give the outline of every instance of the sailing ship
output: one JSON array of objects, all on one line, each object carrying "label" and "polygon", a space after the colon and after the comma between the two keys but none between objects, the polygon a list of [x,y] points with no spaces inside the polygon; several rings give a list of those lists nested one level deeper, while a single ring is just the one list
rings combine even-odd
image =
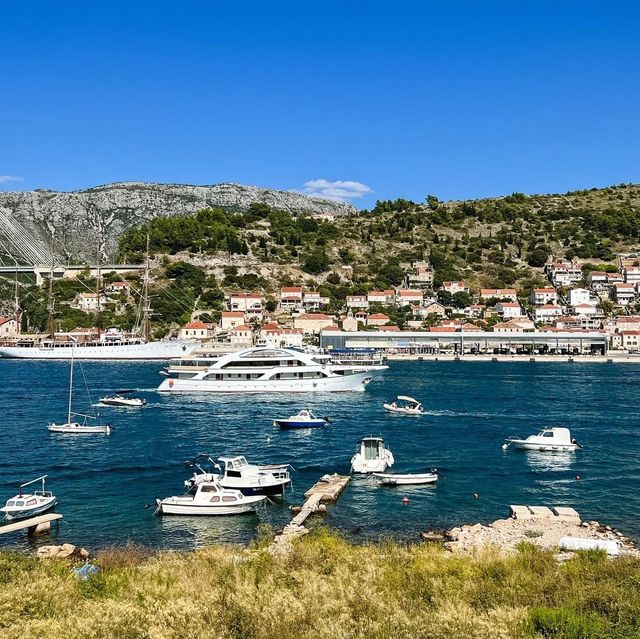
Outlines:
[{"label": "sailing ship", "polygon": [[[56,332],[54,283],[54,271],[55,265],[52,261],[49,279],[48,298],[48,337],[44,339],[24,339],[10,344],[0,343],[0,357],[44,360],[48,359],[67,360],[74,358],[84,360],[168,360],[178,358],[187,354],[200,345],[198,342],[174,340],[151,341],[151,319],[152,311],[149,299],[149,239],[147,238],[146,259],[140,301],[138,326],[130,334],[115,328],[109,328],[105,331],[90,332],[86,341],[73,342],[73,336]],[[98,251],[96,286],[97,305],[96,316],[96,326],[100,327],[101,301],[100,251]],[[19,308],[17,300],[15,307]]]}]

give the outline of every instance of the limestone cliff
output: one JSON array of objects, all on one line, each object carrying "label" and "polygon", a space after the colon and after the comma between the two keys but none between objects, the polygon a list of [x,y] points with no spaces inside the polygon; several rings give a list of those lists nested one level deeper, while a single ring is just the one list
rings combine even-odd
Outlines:
[{"label": "limestone cliff", "polygon": [[234,212],[246,210],[252,203],[259,202],[296,214],[307,212],[312,214],[343,215],[358,212],[352,205],[297,193],[227,183],[205,186],[129,182],[110,184],[73,192],[58,192],[47,190],[16,192],[0,192],[0,242],[3,246],[3,253],[10,252],[23,261],[48,263],[52,232],[55,237],[55,252],[64,259],[95,260],[99,228],[103,239],[102,254],[107,259],[114,255],[119,234],[127,228],[160,215],[175,215],[191,213],[206,207],[217,207]]}]

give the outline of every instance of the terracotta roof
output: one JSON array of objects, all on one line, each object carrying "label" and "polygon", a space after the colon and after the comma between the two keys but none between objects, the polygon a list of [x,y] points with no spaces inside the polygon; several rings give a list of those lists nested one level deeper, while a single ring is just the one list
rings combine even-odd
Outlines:
[{"label": "terracotta roof", "polygon": [[221,317],[224,318],[244,318],[244,312],[238,311],[223,311]]},{"label": "terracotta roof", "polygon": [[323,332],[331,331],[334,332],[341,332],[340,328],[336,326],[332,325],[331,325],[324,327],[320,330]]},{"label": "terracotta roof", "polygon": [[271,331],[280,330],[280,326],[276,323],[266,323],[268,324],[264,324],[261,328],[261,330],[266,331]]},{"label": "terracotta roof", "polygon": [[393,332],[398,331],[400,330],[398,326],[396,325],[384,325],[379,327],[379,331],[388,332]]},{"label": "terracotta roof", "polygon": [[0,325],[2,325],[10,321],[14,320],[14,318],[8,317],[0,317]]},{"label": "terracotta roof", "polygon": [[282,289],[281,287],[281,292],[294,293],[302,293],[302,287],[283,287]]},{"label": "terracotta roof", "polygon": [[389,320],[391,318],[385,314],[381,313],[377,313],[375,314],[369,315],[368,319],[382,320],[383,319]]},{"label": "terracotta roof", "polygon": [[498,305],[504,308],[520,308],[520,304],[515,302],[499,302]]},{"label": "terracotta roof", "polygon": [[545,287],[547,288],[538,288],[534,289],[535,294],[536,293],[543,293],[547,294],[556,293],[556,289],[549,287]]},{"label": "terracotta roof", "polygon": [[332,320],[331,316],[321,313],[306,313],[298,316],[296,319],[307,320]]},{"label": "terracotta roof", "polygon": [[207,324],[201,321],[197,320],[188,323],[183,326],[183,328],[188,329],[208,329],[212,327],[212,325],[211,324]]},{"label": "terracotta roof", "polygon": [[259,293],[252,293],[254,292],[248,293],[241,292],[239,293],[232,293],[230,294],[230,298],[245,298],[258,299],[262,299],[262,295]]},{"label": "terracotta roof", "polygon": [[240,326],[235,327],[232,332],[237,333],[242,331],[247,332],[251,332],[252,328],[246,325],[238,325]]}]

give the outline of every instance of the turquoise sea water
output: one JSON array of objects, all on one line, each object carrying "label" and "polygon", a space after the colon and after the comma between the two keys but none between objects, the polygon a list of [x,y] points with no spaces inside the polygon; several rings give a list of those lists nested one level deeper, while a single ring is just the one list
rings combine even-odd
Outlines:
[{"label": "turquoise sea water", "polygon": [[[351,456],[361,436],[381,433],[396,458],[395,472],[425,471],[437,467],[443,476],[435,487],[381,488],[367,478],[355,478],[337,503],[330,507],[324,521],[357,539],[388,535],[415,540],[420,530],[469,522],[489,521],[506,515],[509,504],[572,505],[585,517],[614,525],[632,536],[640,537],[640,418],[637,406],[637,367],[630,365],[558,363],[391,362],[389,371],[371,383],[366,392],[309,396],[247,395],[160,395],[153,390],[161,382],[158,363],[86,363],[82,365],[94,402],[102,394],[122,388],[136,388],[149,404],[143,409],[100,408],[102,416],[115,426],[111,435],[54,435],[45,430],[48,420],[65,421],[68,374],[67,363],[0,360],[0,502],[14,494],[18,483],[48,472],[48,486],[59,497],[58,511],[65,515],[56,539],[95,548],[131,542],[164,548],[187,548],[215,542],[245,542],[251,539],[259,522],[282,525],[290,519],[289,504],[302,502],[302,493],[325,472],[348,473]],[[198,453],[245,454],[250,462],[290,462],[295,469],[293,490],[281,505],[269,506],[255,515],[224,518],[153,517],[154,498],[182,493],[182,483],[190,474],[183,462]],[[585,448],[576,454],[546,454],[500,449],[506,435],[529,435],[541,426],[566,425]],[[330,427],[305,431],[281,431],[271,425],[272,418],[291,415],[305,404],[334,420]],[[420,419],[387,414],[380,405],[400,394],[410,394],[423,402],[428,413]],[[23,533],[0,536],[0,546],[27,547]],[[78,369],[77,409],[87,408],[89,401]]]}]

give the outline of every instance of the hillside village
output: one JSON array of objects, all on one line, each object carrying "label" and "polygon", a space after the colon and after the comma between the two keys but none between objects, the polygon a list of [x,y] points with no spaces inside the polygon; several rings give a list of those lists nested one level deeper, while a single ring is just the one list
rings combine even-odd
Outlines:
[{"label": "hillside village", "polygon": [[[149,284],[155,338],[203,339],[240,349],[263,338],[289,345],[318,342],[321,333],[401,333],[515,335],[531,333],[588,333],[607,335],[607,348],[636,351],[640,332],[640,257],[634,250],[640,234],[640,186],[622,185],[556,195],[512,196],[460,202],[442,202],[429,194],[424,205],[402,199],[377,202],[372,210],[336,217],[287,212],[256,202],[240,213],[208,208],[193,214],[161,216],[127,229],[119,238],[119,263],[143,263],[148,241],[152,266]],[[98,286],[95,270],[87,270],[82,275],[54,280],[57,331],[90,338],[110,326],[126,331],[140,323],[142,273],[103,272]],[[14,289],[6,281],[0,286],[2,298],[0,336],[12,340],[21,332],[47,332],[47,286],[21,286],[18,312],[14,312]]]},{"label": "hillside village", "polygon": [[[629,313],[640,298],[640,267],[634,254],[619,256],[620,269],[614,272],[592,271],[586,272],[576,261],[548,262],[543,269],[549,284],[533,288],[527,298],[520,297],[515,288],[483,288],[473,291],[462,281],[446,281],[435,290],[433,286],[433,271],[427,262],[414,262],[406,280],[409,286],[346,296],[343,312],[335,314],[324,312],[330,300],[302,287],[283,287],[279,290],[276,310],[267,311],[265,297],[259,293],[246,291],[231,293],[227,299],[227,308],[221,314],[219,322],[190,321],[181,328],[179,337],[225,341],[238,348],[252,346],[260,336],[280,345],[302,346],[304,341],[312,341],[322,333],[338,331],[348,332],[361,331],[396,332],[401,330],[439,332],[489,332],[511,334],[534,332],[601,332],[609,336],[609,348],[635,351],[640,348],[640,316]],[[408,319],[401,326],[392,319],[401,309]]]}]

